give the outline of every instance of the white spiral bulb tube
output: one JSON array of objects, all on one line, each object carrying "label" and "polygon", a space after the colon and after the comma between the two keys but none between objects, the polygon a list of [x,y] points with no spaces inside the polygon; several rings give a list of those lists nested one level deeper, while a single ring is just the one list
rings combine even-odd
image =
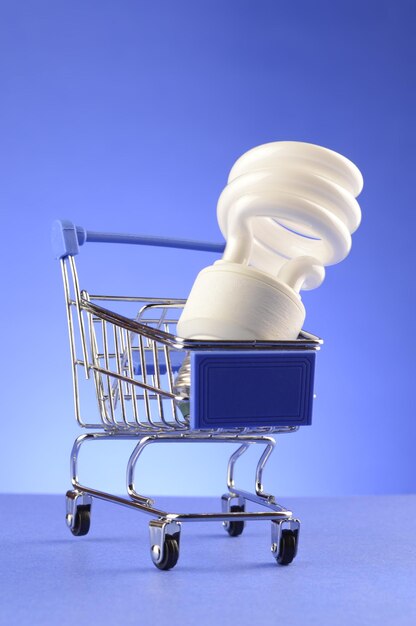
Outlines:
[{"label": "white spiral bulb tube", "polygon": [[300,290],[317,288],[325,277],[325,267],[342,261],[349,253],[351,246],[351,234],[358,228],[361,218],[360,208],[355,198],[362,191],[363,181],[361,173],[351,161],[334,151],[312,144],[297,142],[272,142],[249,150],[236,161],[230,172],[227,185],[220,196],[217,208],[218,223],[227,242],[222,260],[201,271],[196,280],[178,324],[178,332],[182,337],[208,339],[295,339],[301,329],[305,316],[305,311],[299,294]]}]

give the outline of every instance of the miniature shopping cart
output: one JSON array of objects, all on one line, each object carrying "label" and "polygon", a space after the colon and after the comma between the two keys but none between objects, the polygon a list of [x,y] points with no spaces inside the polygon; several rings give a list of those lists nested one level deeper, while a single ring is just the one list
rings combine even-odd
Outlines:
[{"label": "miniature shopping cart", "polygon": [[[66,522],[74,536],[86,535],[89,531],[92,500],[98,498],[133,508],[150,515],[150,550],[152,561],[159,569],[167,570],[175,566],[178,558],[182,522],[203,521],[222,522],[230,537],[241,535],[246,521],[271,520],[271,548],[277,563],[284,565],[291,563],[297,552],[301,522],[264,490],[262,479],[264,469],[275,445],[274,434],[295,432],[300,426],[311,424],[315,355],[322,341],[303,330],[296,341],[216,341],[186,340],[176,336],[176,324],[186,300],[173,299],[92,295],[80,289],[75,260],[81,246],[88,242],[123,243],[222,252],[225,245],[150,237],[90,232],[64,220],[53,225],[53,243],[55,254],[61,262],[68,322],[76,419],[81,427],[93,430],[76,438],[71,455],[72,490],[66,493],[67,508]],[[139,458],[146,447],[159,442],[237,444],[229,460],[227,472],[227,492],[221,499],[221,511],[216,513],[172,513],[158,509],[153,500],[137,492],[135,485],[135,472]],[[137,440],[127,464],[127,495],[123,498],[83,484],[78,477],[78,458],[81,446],[91,441]],[[255,488],[253,493],[237,488],[234,478],[236,461],[253,445],[260,446],[261,453],[255,472]],[[93,389],[98,405],[97,418],[84,417],[81,390],[86,385]],[[247,500],[263,508],[259,512],[246,511]],[[120,311],[126,306],[134,308],[134,316]]]}]

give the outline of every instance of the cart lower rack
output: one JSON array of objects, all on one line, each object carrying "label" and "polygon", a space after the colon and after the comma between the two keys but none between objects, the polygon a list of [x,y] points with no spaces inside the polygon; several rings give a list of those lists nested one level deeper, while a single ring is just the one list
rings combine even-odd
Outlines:
[{"label": "cart lower rack", "polygon": [[[263,471],[275,445],[274,434],[294,432],[311,422],[315,355],[323,341],[303,330],[296,341],[189,341],[176,336],[176,325],[185,301],[177,299],[92,295],[80,289],[75,259],[80,246],[88,242],[124,243],[222,252],[223,244],[90,232],[65,221],[54,222],[52,237],[55,254],[61,263],[68,324],[73,380],[75,412],[79,425],[89,431],[76,439],[71,452],[71,473],[72,489],[66,493],[67,506],[66,523],[75,536],[87,535],[90,527],[91,508],[94,497],[133,508],[149,515],[150,551],[153,563],[161,570],[171,569],[178,561],[182,523],[196,521],[222,522],[228,534],[233,538],[243,533],[245,521],[271,521],[271,549],[278,564],[286,565],[292,562],[297,553],[300,523],[291,512],[276,502],[275,497],[263,489]],[[159,443],[231,443],[237,446],[229,460],[227,471],[227,493],[221,497],[221,511],[214,513],[173,513],[158,509],[152,499],[137,492],[135,484],[136,467],[143,451],[148,445]],[[128,460],[126,472],[127,494],[122,497],[83,484],[78,477],[78,459],[80,450],[88,441],[128,440],[137,442]],[[235,467],[238,460],[253,445],[262,450],[255,471],[255,488],[251,493],[235,485]],[[98,406],[99,419],[84,418],[82,397],[86,387],[93,390]],[[247,500],[262,507],[262,511],[246,511]],[[126,309],[134,310],[134,315],[124,313]]]}]

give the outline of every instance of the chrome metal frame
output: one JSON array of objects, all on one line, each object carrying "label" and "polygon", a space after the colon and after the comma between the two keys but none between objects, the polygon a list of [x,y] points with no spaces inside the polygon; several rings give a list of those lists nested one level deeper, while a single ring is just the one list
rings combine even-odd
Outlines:
[{"label": "chrome metal frame", "polygon": [[[299,532],[299,520],[292,517],[292,512],[276,502],[275,497],[263,489],[263,472],[276,444],[273,434],[295,432],[299,427],[274,427],[219,429],[208,431],[191,430],[188,418],[178,409],[171,359],[174,352],[187,353],[198,350],[319,350],[322,341],[304,330],[296,341],[191,341],[176,337],[176,322],[186,301],[178,299],[91,295],[80,290],[75,259],[71,256],[61,260],[67,315],[72,368],[75,415],[80,427],[94,430],[75,439],[71,455],[71,470],[72,490],[67,493],[67,525],[73,529],[77,505],[91,503],[93,498],[99,498],[139,510],[155,518],[150,523],[151,557],[156,566],[164,559],[165,534],[176,535],[178,543],[182,521],[221,521],[226,526],[232,521],[270,520],[272,524],[272,552],[277,557],[283,526]],[[227,471],[227,493],[222,496],[222,511],[217,513],[172,513],[156,508],[154,500],[139,493],[135,485],[135,475],[139,458],[147,446],[158,442],[181,443],[233,443],[238,446],[229,459]],[[138,440],[128,460],[126,473],[127,497],[121,497],[82,484],[78,477],[78,455],[85,442],[101,440]],[[238,460],[252,445],[264,445],[256,466],[254,492],[237,488],[235,482],[235,467]],[[83,387],[93,392],[98,403],[99,420],[84,419],[81,413]],[[230,511],[233,500],[241,505],[250,501],[267,509],[259,512]],[[130,317],[107,307],[121,306],[141,307]]]}]

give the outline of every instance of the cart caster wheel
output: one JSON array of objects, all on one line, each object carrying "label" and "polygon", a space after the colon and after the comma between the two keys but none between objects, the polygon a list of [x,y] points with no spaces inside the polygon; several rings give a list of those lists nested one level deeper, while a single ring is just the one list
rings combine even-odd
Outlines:
[{"label": "cart caster wheel", "polygon": [[158,569],[163,570],[168,570],[173,568],[177,563],[179,556],[179,544],[177,540],[174,536],[170,535],[166,535],[164,546],[164,557],[161,562],[156,562],[155,565]]},{"label": "cart caster wheel", "polygon": [[297,532],[289,529],[283,529],[282,532],[280,541],[279,550],[278,554],[276,558],[277,563],[281,565],[287,565],[291,563],[294,559],[296,555],[297,549]]},{"label": "cart caster wheel", "polygon": [[76,508],[73,526],[70,528],[73,535],[78,536],[82,536],[86,535],[89,531],[90,527],[91,511],[91,504],[85,505],[78,505]]},{"label": "cart caster wheel", "polygon": [[181,529],[181,523],[174,520],[168,520],[161,518],[160,519],[151,521],[149,525],[150,537],[150,550],[151,558],[155,566],[161,570],[168,570],[173,568],[177,563],[179,556],[179,549]]},{"label": "cart caster wheel", "polygon": [[[244,521],[228,521],[225,526],[226,530],[231,537],[236,537],[242,534],[244,529]],[[230,512],[244,512],[245,508],[243,507],[245,506],[233,505],[230,508]]]}]

